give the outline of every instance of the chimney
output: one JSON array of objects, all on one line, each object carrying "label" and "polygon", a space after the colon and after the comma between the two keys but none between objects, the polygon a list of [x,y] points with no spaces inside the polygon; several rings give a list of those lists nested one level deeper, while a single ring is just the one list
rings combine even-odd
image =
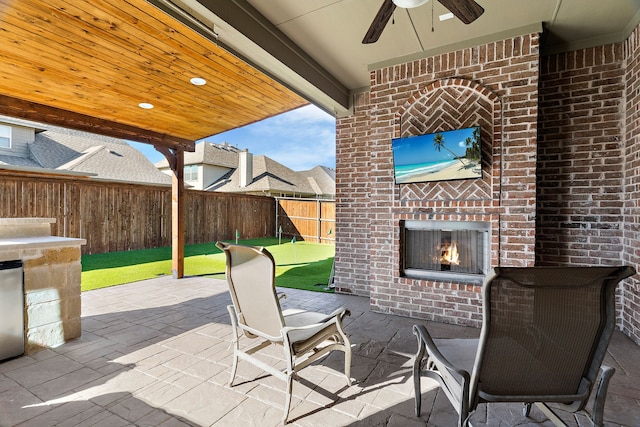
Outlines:
[{"label": "chimney", "polygon": [[249,185],[253,181],[252,154],[246,149],[239,153],[239,173],[240,177],[239,182],[239,187],[243,188]]}]

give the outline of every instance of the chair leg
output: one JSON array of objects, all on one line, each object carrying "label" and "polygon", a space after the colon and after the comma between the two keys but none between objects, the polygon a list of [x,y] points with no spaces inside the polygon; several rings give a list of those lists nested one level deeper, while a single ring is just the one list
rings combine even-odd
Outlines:
[{"label": "chair leg", "polygon": [[234,354],[233,361],[230,374],[229,387],[231,387],[235,378],[238,362],[238,357],[234,348]]},{"label": "chair leg", "polygon": [[415,410],[416,416],[419,417],[421,412],[421,375],[420,368],[425,351],[425,345],[421,338],[418,335],[418,350],[414,358],[413,371],[414,388]]},{"label": "chair leg", "polygon": [[415,374],[415,367],[414,369],[414,377],[413,375],[415,394],[414,401],[415,407],[415,411],[416,417],[420,417],[421,411],[421,381],[420,376],[418,370],[418,375]]},{"label": "chair leg", "polygon": [[291,403],[293,383],[292,374],[287,375],[286,383],[287,381],[286,388],[286,395],[285,400],[283,420],[283,424],[286,424],[288,421],[288,417]]},{"label": "chair leg", "polygon": [[[342,324],[341,317],[338,317],[336,323],[337,331],[338,333],[334,335],[333,340],[337,343],[341,343],[344,349],[344,364],[345,362],[344,371],[348,386],[351,386],[352,383],[350,374],[351,362],[351,344],[349,339],[343,328]],[[347,315],[350,315],[349,311]]]},{"label": "chair leg", "polygon": [[348,338],[345,333],[342,338],[343,338],[344,352],[344,361],[345,365],[344,370],[348,386],[352,386],[352,380],[350,375],[351,367],[351,344]]},{"label": "chair leg", "polygon": [[232,337],[233,347],[233,361],[231,369],[230,376],[229,387],[231,387],[235,378],[238,362],[239,343],[237,325],[235,316],[235,312],[232,306],[227,306],[231,318],[233,338]]},{"label": "chair leg", "polygon": [[592,419],[594,426],[599,427],[603,426],[604,408],[609,383],[612,377],[615,372],[615,368],[602,364],[598,381],[596,385],[596,391],[593,404]]}]

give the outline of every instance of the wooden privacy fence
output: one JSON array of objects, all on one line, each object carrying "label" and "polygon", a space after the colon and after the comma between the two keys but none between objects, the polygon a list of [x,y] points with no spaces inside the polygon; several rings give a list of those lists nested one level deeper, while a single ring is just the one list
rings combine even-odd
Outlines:
[{"label": "wooden privacy fence", "polygon": [[286,237],[290,239],[294,236],[298,239],[322,243],[335,243],[335,200],[319,199],[312,200],[295,198],[276,198],[276,207],[277,211],[276,218],[276,227],[278,232],[282,228],[282,238]]},{"label": "wooden privacy fence", "polygon": [[[39,217],[56,218],[56,223],[52,225],[52,235],[66,237],[84,238],[88,242],[82,248],[84,254],[101,253],[167,246],[171,246],[171,187],[90,180],[82,177],[0,170],[0,217],[10,218],[27,217]],[[237,229],[243,239],[274,236],[275,222],[275,200],[269,197],[185,190],[185,244],[191,244],[234,239]]]}]

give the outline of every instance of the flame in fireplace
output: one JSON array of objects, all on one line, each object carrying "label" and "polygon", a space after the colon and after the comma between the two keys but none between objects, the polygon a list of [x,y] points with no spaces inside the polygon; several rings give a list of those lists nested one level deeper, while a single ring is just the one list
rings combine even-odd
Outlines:
[{"label": "flame in fireplace", "polygon": [[453,242],[449,245],[447,245],[442,253],[441,262],[445,264],[454,265],[459,265],[459,253],[457,249],[457,245],[456,242]]}]

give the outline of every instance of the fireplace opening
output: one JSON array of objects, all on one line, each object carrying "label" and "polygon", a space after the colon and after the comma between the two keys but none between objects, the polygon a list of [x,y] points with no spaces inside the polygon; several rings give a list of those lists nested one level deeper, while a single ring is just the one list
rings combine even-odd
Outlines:
[{"label": "fireplace opening", "polygon": [[401,221],[401,258],[401,275],[421,279],[442,279],[481,282],[489,269],[490,261],[489,233],[490,227],[489,223],[480,222],[424,221]]}]

